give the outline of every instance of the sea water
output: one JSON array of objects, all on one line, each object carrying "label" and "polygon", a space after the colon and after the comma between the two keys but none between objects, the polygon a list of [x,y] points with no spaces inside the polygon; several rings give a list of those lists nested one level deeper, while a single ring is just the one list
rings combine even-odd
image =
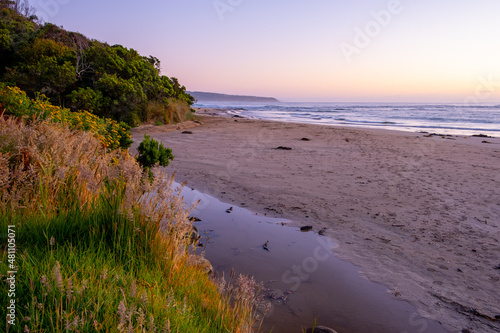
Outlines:
[{"label": "sea water", "polygon": [[496,104],[426,104],[404,103],[291,103],[283,102],[271,104],[267,103],[199,102],[193,106],[198,107],[216,108],[225,110],[228,115],[239,116],[257,119],[303,123],[381,128],[418,132],[425,132],[449,135],[475,135],[482,134],[496,137],[500,136],[500,105]]}]

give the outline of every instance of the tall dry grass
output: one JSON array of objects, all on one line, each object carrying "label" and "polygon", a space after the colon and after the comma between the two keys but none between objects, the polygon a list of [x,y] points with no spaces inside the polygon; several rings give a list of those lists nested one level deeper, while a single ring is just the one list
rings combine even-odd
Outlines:
[{"label": "tall dry grass", "polygon": [[[222,289],[198,267],[189,263],[191,224],[187,217],[189,212],[183,201],[179,190],[172,186],[173,179],[156,169],[153,183],[144,180],[142,170],[128,152],[120,150],[110,151],[89,133],[70,130],[63,126],[34,121],[28,124],[17,119],[0,117],[0,224],[3,230],[9,225],[16,225],[16,236],[18,273],[16,283],[18,325],[7,327],[8,332],[248,332],[255,330],[256,321],[254,305],[257,289],[253,280],[240,278],[234,287]],[[1,273],[8,271],[5,248],[2,249]],[[0,293],[0,304],[8,304],[7,293]],[[5,318],[5,307],[1,307],[0,317]],[[1,284],[7,284],[3,275]]]},{"label": "tall dry grass", "polygon": [[148,103],[146,110],[146,117],[145,121],[152,124],[155,123],[169,124],[182,122],[183,121],[189,120],[193,117],[190,106],[186,102],[181,100],[177,100],[169,99],[167,103],[163,102],[162,103],[153,101]]},{"label": "tall dry grass", "polygon": [[68,205],[76,202],[83,206],[91,205],[103,191],[105,181],[121,179],[127,184],[127,197],[137,196],[140,190],[141,178],[141,169],[134,159],[127,153],[116,150],[111,151],[104,147],[91,133],[72,130],[65,126],[55,125],[43,122],[34,122],[29,124],[16,118],[0,118],[0,211],[11,210],[22,210],[28,212],[42,212],[46,214],[63,209]]}]

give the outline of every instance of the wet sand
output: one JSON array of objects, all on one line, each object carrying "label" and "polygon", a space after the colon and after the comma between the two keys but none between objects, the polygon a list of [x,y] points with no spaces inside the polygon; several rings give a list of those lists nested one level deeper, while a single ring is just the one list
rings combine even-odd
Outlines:
[{"label": "wet sand", "polygon": [[174,150],[175,159],[167,169],[176,172],[176,181],[187,181],[190,186],[226,201],[272,216],[290,219],[296,225],[311,225],[316,232],[322,230],[339,245],[335,250],[339,257],[358,266],[362,274],[372,281],[385,284],[393,297],[409,301],[418,308],[422,316],[440,321],[449,331],[499,332],[500,296],[500,236],[500,138],[427,137],[423,134],[383,130],[284,123],[211,116],[214,110],[200,110],[200,123],[188,123],[181,126],[146,126],[132,130],[136,148],[145,132]]}]

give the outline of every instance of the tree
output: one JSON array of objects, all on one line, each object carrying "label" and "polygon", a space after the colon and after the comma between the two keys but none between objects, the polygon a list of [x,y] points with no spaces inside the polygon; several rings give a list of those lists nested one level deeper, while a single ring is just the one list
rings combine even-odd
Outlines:
[{"label": "tree", "polygon": [[49,39],[36,39],[31,45],[23,48],[19,53],[20,60],[17,65],[12,68],[7,70],[6,79],[17,84],[22,89],[26,91],[32,96],[38,91],[53,99],[57,99],[61,105],[61,99],[64,93],[70,86],[76,82],[76,76],[74,68],[75,56],[75,52],[68,47]]},{"label": "tree", "polygon": [[143,57],[135,50],[119,45],[112,45],[89,39],[81,34],[69,31],[50,23],[38,25],[33,17],[26,17],[20,14],[31,14],[28,0],[0,0],[0,64],[0,80],[16,84],[32,97],[39,92],[47,95],[53,103],[70,107],[73,112],[82,109],[92,110],[95,115],[111,117],[119,121],[124,121],[131,125],[137,125],[146,120],[150,121],[175,122],[184,120],[190,113],[190,107],[194,100],[176,78],[171,78],[160,75],[160,60],[153,56]]},{"label": "tree", "polygon": [[29,0],[1,0],[0,3],[1,6],[13,9],[15,12],[28,18],[33,16],[36,11],[34,7],[30,5]]},{"label": "tree", "polygon": [[139,154],[137,158],[138,163],[144,168],[144,171],[149,173],[148,174],[151,181],[153,176],[151,168],[158,165],[165,167],[169,165],[170,161],[174,159],[171,148],[164,148],[163,143],[159,143],[155,139],[151,139],[149,135],[145,135],[144,140],[140,144],[138,148],[138,152]]},{"label": "tree", "polygon": [[26,17],[31,17],[35,14],[36,10],[33,6],[30,5],[29,0],[14,0],[17,10],[16,11],[20,14]]}]

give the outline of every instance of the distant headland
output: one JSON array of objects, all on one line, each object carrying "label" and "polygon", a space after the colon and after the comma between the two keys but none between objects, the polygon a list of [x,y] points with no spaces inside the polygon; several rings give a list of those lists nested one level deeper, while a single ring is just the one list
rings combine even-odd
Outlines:
[{"label": "distant headland", "polygon": [[187,92],[192,96],[199,102],[262,102],[271,103],[281,102],[275,98],[271,97],[262,97],[252,96],[234,95],[222,94],[218,93],[202,92],[194,91],[196,92]]}]

